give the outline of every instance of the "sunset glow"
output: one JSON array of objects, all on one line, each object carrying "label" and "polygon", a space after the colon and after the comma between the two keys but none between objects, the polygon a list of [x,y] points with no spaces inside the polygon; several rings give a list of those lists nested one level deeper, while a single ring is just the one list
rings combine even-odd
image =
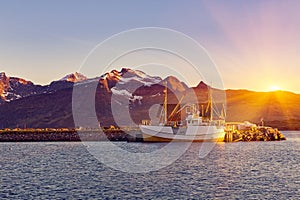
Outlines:
[{"label": "sunset glow", "polygon": [[[244,89],[256,91],[285,90],[300,94],[298,75],[300,71],[299,49],[300,45],[299,33],[300,29],[299,1],[254,1],[248,2],[232,0],[234,1],[190,1],[188,5],[180,1],[153,2],[134,1],[131,6],[112,3],[108,3],[103,6],[100,2],[71,4],[67,1],[60,2],[58,9],[51,1],[46,3],[33,1],[35,5],[34,9],[29,2],[19,7],[9,1],[2,3],[0,8],[1,16],[0,23],[5,31],[0,38],[1,47],[0,62],[1,70],[11,76],[21,77],[37,84],[45,85],[68,74],[78,71],[85,57],[96,45],[116,34],[133,28],[158,27],[172,29],[188,35],[203,47],[217,66],[218,72],[226,89]],[[152,66],[142,70],[146,73],[166,77],[171,73],[167,68],[158,70]],[[139,59],[144,57],[136,55],[131,63],[123,61],[112,67],[119,70],[123,67],[137,67],[133,63],[139,63]],[[169,59],[180,67],[173,75],[183,74],[187,73],[192,74],[187,68],[176,61]],[[123,12],[113,12],[113,21],[103,20],[115,10]],[[196,79],[189,79],[191,86],[196,86],[200,80]],[[89,63],[91,67],[105,65],[104,62]],[[149,53],[150,63],[156,62],[155,57]],[[99,74],[85,75],[91,77],[100,76],[101,72]],[[86,15],[72,15],[80,12]],[[36,17],[40,13],[44,13],[40,17]],[[207,80],[208,83],[214,80]],[[170,68],[174,68],[173,63]]]},{"label": "sunset glow", "polygon": [[278,86],[274,85],[273,85],[269,87],[269,90],[272,91],[277,91],[282,89]]},{"label": "sunset glow", "polygon": [[232,0],[177,0],[149,1],[133,0],[128,1],[82,0],[0,0],[0,173],[0,199],[84,199],[286,199],[300,199],[300,55],[300,0],[254,0],[250,1]]}]

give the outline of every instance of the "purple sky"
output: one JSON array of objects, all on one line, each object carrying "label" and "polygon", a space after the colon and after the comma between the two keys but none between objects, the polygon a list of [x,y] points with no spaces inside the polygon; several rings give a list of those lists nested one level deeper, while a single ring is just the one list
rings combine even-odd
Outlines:
[{"label": "purple sky", "polygon": [[93,47],[110,36],[119,32],[134,28],[151,26],[169,28],[185,33],[205,47],[217,65],[224,82],[225,87],[234,89],[241,88],[260,91],[267,91],[276,86],[281,89],[300,93],[300,60],[299,56],[300,48],[300,1],[200,1],[176,1],[172,0],[156,1],[143,1],[139,0],[117,1],[112,0],[102,1],[51,0],[47,1],[29,0],[25,1],[3,0],[0,4],[0,71],[4,71],[11,76],[19,76],[40,84],[46,84],[78,69],[83,60]]}]

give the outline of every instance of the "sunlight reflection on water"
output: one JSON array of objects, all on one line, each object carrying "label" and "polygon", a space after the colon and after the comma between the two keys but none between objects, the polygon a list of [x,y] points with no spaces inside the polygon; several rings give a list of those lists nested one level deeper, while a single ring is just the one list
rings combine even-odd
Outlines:
[{"label": "sunlight reflection on water", "polygon": [[[181,158],[171,165],[158,171],[141,174],[128,174],[105,167],[88,152],[82,143],[1,143],[0,171],[1,175],[0,180],[1,184],[0,195],[1,200],[5,197],[25,199],[40,198],[120,198],[124,199],[145,198],[181,199],[186,198],[211,198],[230,199],[234,198],[255,199],[267,198],[300,199],[300,175],[299,170],[300,140],[300,132],[283,132],[289,140],[278,142],[224,143],[217,144],[205,159],[200,159],[198,155],[199,145],[194,143]],[[144,152],[151,151],[157,148],[161,148],[161,144],[127,143],[116,143],[124,149]]]}]

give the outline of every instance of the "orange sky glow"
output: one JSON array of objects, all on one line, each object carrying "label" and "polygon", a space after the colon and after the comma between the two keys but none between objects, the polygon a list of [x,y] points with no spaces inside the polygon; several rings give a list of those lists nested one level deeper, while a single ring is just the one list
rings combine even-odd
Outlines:
[{"label": "orange sky glow", "polygon": [[[130,29],[140,27],[162,27],[176,30],[193,38],[206,49],[216,64],[226,89],[244,89],[258,91],[285,90],[300,94],[300,60],[299,56],[300,48],[300,1],[294,1],[206,1],[175,1],[149,2],[136,1],[130,5],[123,5],[108,2],[104,4],[96,1],[88,3],[78,2],[71,4],[67,1],[56,3],[51,1],[43,2],[35,1],[18,6],[12,1],[3,2],[0,8],[1,17],[0,24],[3,30],[0,35],[0,70],[11,76],[18,76],[32,81],[39,84],[47,84],[77,70],[85,57],[95,46],[112,35]],[[153,75],[165,75],[167,72],[153,74],[154,70],[148,70]],[[123,67],[121,62],[119,68]],[[192,82],[200,82],[196,80]]]}]

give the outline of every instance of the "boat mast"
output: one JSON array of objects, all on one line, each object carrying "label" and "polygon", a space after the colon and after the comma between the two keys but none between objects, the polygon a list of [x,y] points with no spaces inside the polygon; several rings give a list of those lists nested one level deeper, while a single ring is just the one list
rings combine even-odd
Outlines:
[{"label": "boat mast", "polygon": [[168,92],[167,89],[167,80],[165,83],[165,87],[164,94],[165,92],[164,99],[164,124],[166,125],[168,121],[167,110],[167,97],[168,99],[167,92]]},{"label": "boat mast", "polygon": [[209,107],[210,111],[210,121],[214,120],[213,119],[213,106],[212,108],[213,104],[212,106],[213,102],[212,95],[211,85],[209,88],[209,103],[210,109]]},{"label": "boat mast", "polygon": [[179,112],[176,112],[180,106],[180,105],[183,100],[185,96],[186,95],[183,95],[175,107],[171,113],[168,117],[168,120],[172,121],[172,119],[175,113],[177,114]]}]

